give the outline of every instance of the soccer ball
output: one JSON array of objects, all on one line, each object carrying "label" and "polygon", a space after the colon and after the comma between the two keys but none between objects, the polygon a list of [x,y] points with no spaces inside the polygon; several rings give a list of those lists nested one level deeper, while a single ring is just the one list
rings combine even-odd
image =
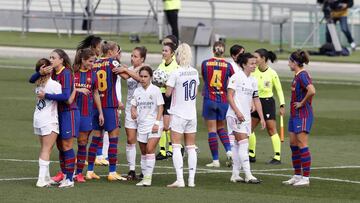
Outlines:
[{"label": "soccer ball", "polygon": [[169,76],[165,71],[158,68],[154,71],[152,80],[153,84],[159,87],[161,87],[165,86],[166,83],[169,77]]}]

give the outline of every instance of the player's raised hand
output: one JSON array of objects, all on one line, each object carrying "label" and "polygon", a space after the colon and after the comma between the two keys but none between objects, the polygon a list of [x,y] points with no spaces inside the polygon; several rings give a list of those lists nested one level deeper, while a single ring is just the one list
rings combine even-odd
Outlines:
[{"label": "player's raised hand", "polygon": [[40,67],[40,71],[39,71],[41,75],[46,75],[52,72],[53,68],[54,67],[49,66],[46,66],[45,64]]}]

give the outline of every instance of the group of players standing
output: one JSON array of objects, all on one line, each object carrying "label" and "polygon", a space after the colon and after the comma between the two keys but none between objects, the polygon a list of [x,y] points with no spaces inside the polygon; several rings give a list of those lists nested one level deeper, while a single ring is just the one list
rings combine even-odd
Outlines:
[{"label": "group of players standing", "polygon": [[[142,179],[136,186],[151,186],[155,163],[159,156],[172,156],[177,179],[167,187],[185,187],[183,172],[182,137],[188,157],[189,177],[187,186],[195,188],[195,175],[197,164],[197,155],[195,141],[195,135],[197,130],[196,101],[198,87],[200,83],[198,71],[191,66],[192,58],[191,48],[185,42],[179,45],[174,36],[168,36],[163,41],[163,63],[158,67],[170,75],[166,85],[159,87],[152,84],[153,69],[145,63],[147,49],[143,47],[134,47],[131,56],[132,67],[121,64],[121,48],[116,42],[102,40],[98,37],[90,36],[81,42],[77,50],[74,63],[70,62],[69,56],[62,49],[56,49],[51,52],[49,59],[40,59],[36,65],[36,72],[29,81],[36,84],[37,103],[34,115],[34,133],[39,135],[41,146],[39,158],[39,176],[36,186],[44,188],[56,183],[61,187],[74,187],[74,181],[83,182],[87,179],[100,179],[93,170],[97,149],[103,138],[103,131],[107,131],[109,138],[108,156],[109,168],[108,181]],[[221,42],[215,42],[213,49],[214,57],[203,62],[201,72],[204,83],[203,92],[204,100],[202,113],[208,127],[209,145],[214,159],[207,167],[219,167],[217,135],[224,144],[228,157],[233,163],[233,173],[230,180],[233,182],[260,183],[250,172],[249,145],[248,137],[260,121],[263,129],[266,125],[273,141],[279,143],[274,145],[275,155],[271,163],[280,163],[280,139],[276,132],[275,117],[275,103],[272,97],[272,87],[277,88],[280,101],[280,114],[284,114],[284,101],[279,80],[275,71],[266,65],[267,60],[275,61],[276,55],[264,49],[259,49],[254,54],[244,53],[244,48],[235,44],[230,51],[234,61],[230,63],[224,59],[225,45]],[[289,67],[296,73],[292,84],[291,115],[289,122],[290,142],[295,173],[294,177],[283,183],[294,185],[309,185],[310,155],[307,146],[307,136],[310,131],[312,120],[311,100],[315,90],[308,74],[302,67],[310,61],[304,51],[296,51],[289,57]],[[128,88],[125,109],[125,128],[127,136],[126,155],[130,170],[126,179],[116,172],[118,141],[120,123],[119,114],[123,108],[121,101],[121,79],[126,79]],[[59,151],[60,172],[54,177],[50,178],[49,167],[51,150],[55,142]],[[155,151],[161,137],[171,137],[172,153],[165,153],[162,143],[159,155],[155,157]],[[136,152],[136,141],[138,141],[141,152],[141,174],[137,177],[135,172]],[[251,75],[257,69],[262,79],[261,73],[271,72],[270,80],[257,80]],[[73,138],[77,138],[78,150],[76,158],[73,146]],[[265,92],[266,98],[259,97],[259,92],[267,88],[271,91]],[[87,157],[88,168],[85,178],[82,174]],[[87,151],[88,138],[92,131],[92,140]],[[241,169],[245,172],[245,180],[238,175]],[[225,129],[226,122],[230,137]],[[267,114],[264,120],[263,111]],[[255,153],[254,147],[250,152]],[[256,110],[257,114],[250,114]]]}]

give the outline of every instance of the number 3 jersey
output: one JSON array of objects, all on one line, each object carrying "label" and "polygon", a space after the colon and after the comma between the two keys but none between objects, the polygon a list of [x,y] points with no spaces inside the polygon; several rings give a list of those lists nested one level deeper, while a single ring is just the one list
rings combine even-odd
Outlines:
[{"label": "number 3 jersey", "polygon": [[111,71],[113,70],[112,69],[120,65],[120,64],[117,60],[110,58],[100,58],[94,63],[93,67],[96,71],[97,78],[98,84],[98,89],[101,101],[102,108],[117,108],[119,104],[118,105],[118,101],[116,93],[116,85],[117,75]]},{"label": "number 3 jersey", "polygon": [[204,99],[208,99],[215,102],[222,103],[227,103],[227,86],[229,78],[234,74],[234,71],[232,65],[222,58],[216,58],[214,57],[204,61],[203,60],[201,68],[204,84],[203,93]]},{"label": "number 3 jersey", "polygon": [[[58,123],[58,114],[57,103],[55,100],[41,99],[42,100],[37,99],[37,101],[34,114],[33,123],[33,127],[38,128],[40,128],[52,123]],[[60,94],[62,93],[62,89],[61,85],[57,82],[49,78],[44,87],[37,87],[35,90],[36,93],[40,91],[44,91],[45,93],[52,94]]]},{"label": "number 3 jersey", "polygon": [[196,111],[196,102],[197,88],[199,84],[199,78],[198,71],[192,67],[183,68],[185,67],[180,67],[173,72],[172,72],[168,80],[166,85],[173,88],[171,104],[169,112],[170,114],[174,114],[182,118],[187,120],[196,119],[197,112]]}]

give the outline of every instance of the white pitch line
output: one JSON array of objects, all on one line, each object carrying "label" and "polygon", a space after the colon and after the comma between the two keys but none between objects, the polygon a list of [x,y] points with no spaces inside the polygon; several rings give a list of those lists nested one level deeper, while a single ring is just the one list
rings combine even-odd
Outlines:
[{"label": "white pitch line", "polygon": [[[291,168],[282,168],[278,169],[264,169],[252,170],[253,174],[270,176],[287,177],[292,177],[292,175],[281,174],[271,173],[265,173],[268,172],[285,171],[289,171],[294,170]],[[330,178],[316,177],[313,176],[309,178],[311,179],[322,180],[326,181],[341,182],[347,183],[360,184],[360,181],[355,181],[343,179]],[[206,168],[198,168],[197,174],[223,173],[230,173],[233,171],[229,170],[210,169]],[[360,168],[360,166],[355,165],[353,166],[341,166],[319,167],[313,167],[310,169],[314,170],[333,169],[353,169]],[[34,180],[38,178],[36,177],[24,177],[22,178],[6,178],[0,179],[0,181],[9,181],[30,180]],[[24,162],[38,163],[38,160],[31,160],[11,159],[0,159],[0,161]],[[176,173],[172,172],[161,172],[157,173],[154,173],[154,175],[173,175]],[[161,166],[156,166],[156,168],[165,169],[173,169],[173,167]],[[126,164],[118,164],[116,165],[123,166],[129,166]],[[185,175],[189,172],[184,171]],[[102,176],[107,176],[105,175],[99,175]],[[56,161],[51,161],[54,162],[58,162]],[[125,175],[127,174],[122,174]]]}]

